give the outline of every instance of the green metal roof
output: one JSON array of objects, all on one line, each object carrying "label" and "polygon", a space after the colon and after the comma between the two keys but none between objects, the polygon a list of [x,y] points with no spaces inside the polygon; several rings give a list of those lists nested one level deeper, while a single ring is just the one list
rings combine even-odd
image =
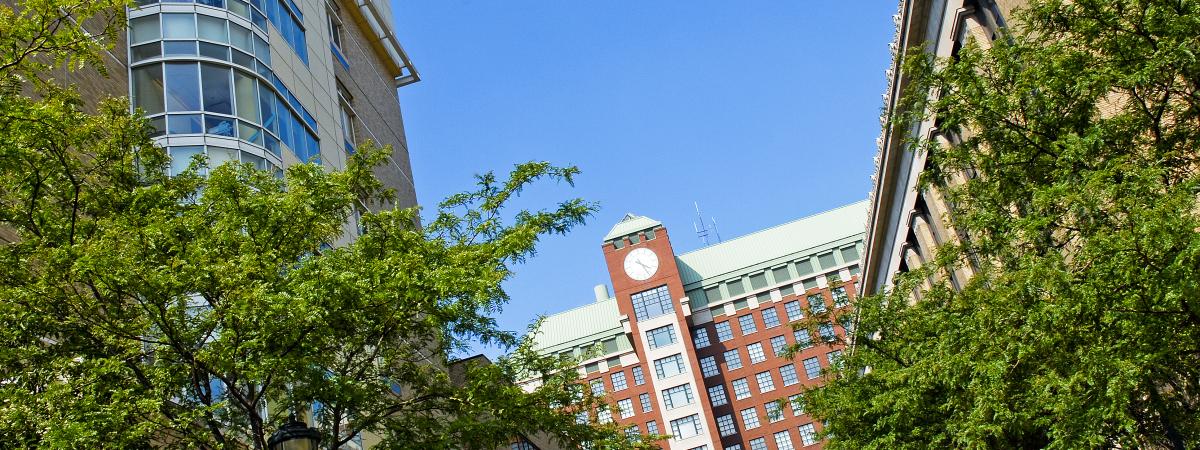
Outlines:
[{"label": "green metal roof", "polygon": [[554,352],[603,339],[615,335],[624,334],[619,319],[620,315],[615,297],[604,301],[595,302],[545,317],[535,338],[535,348],[540,351]]},{"label": "green metal roof", "polygon": [[607,241],[639,231],[656,227],[661,225],[661,222],[647,217],[638,215],[631,213],[627,213],[618,223],[613,226],[603,239],[603,241]]},{"label": "green metal roof", "polygon": [[[864,233],[867,204],[865,200],[783,224],[680,255],[676,257],[684,286],[706,280],[721,281],[773,260],[800,253],[812,253],[853,241]],[[545,317],[535,338],[535,349],[548,353],[558,352],[624,334],[615,298],[609,298]],[[605,237],[605,241],[641,230],[661,225],[659,221],[628,213]]]},{"label": "green metal roof", "polygon": [[823,246],[864,233],[868,202],[864,200],[749,234],[676,256],[676,260],[681,273],[682,283],[686,285],[714,278],[719,281],[744,269],[775,259]]}]

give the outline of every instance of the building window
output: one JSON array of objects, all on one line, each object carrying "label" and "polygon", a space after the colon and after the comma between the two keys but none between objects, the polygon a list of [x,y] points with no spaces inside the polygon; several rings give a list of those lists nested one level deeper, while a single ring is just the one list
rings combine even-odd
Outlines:
[{"label": "building window", "polygon": [[739,444],[734,444],[724,447],[724,450],[742,450],[742,446]]},{"label": "building window", "polygon": [[793,385],[798,383],[798,377],[797,373],[793,364],[788,364],[783,366],[779,369],[781,376],[782,381],[784,386],[788,386]]},{"label": "building window", "polygon": [[[302,17],[287,4],[291,4],[291,0],[266,0],[262,3],[266,10],[265,18],[272,22],[281,36],[293,49],[301,61],[307,66],[308,58],[304,27],[302,23]],[[260,23],[257,17],[260,13],[255,9],[255,23]]]},{"label": "building window", "polygon": [[842,350],[835,350],[828,353],[827,356],[828,362],[830,366],[841,369],[842,365]]},{"label": "building window", "polygon": [[774,390],[773,378],[770,371],[757,373],[755,376],[759,387],[760,393],[764,393],[769,392]]},{"label": "building window", "polygon": [[718,385],[708,387],[707,389],[709,396],[711,406],[714,407],[724,405],[728,403],[728,401],[725,389],[723,385],[718,384]]},{"label": "building window", "polygon": [[772,354],[776,356],[781,356],[785,353],[787,349],[787,345],[786,340],[784,336],[775,336],[770,339],[770,345],[772,350]]},{"label": "building window", "polygon": [[740,279],[735,280],[731,280],[726,282],[727,291],[728,291],[731,297],[736,297],[741,295],[745,293],[745,288]]},{"label": "building window", "polygon": [[772,401],[764,404],[764,406],[769,423],[773,423],[779,421],[783,419],[783,414],[780,405],[780,401]]},{"label": "building window", "polygon": [[[622,366],[619,356],[609,357],[605,362],[608,370],[618,369]],[[606,348],[606,353],[613,352],[617,351],[616,339],[612,339],[613,347],[611,351]],[[608,340],[605,343],[607,348]]]},{"label": "building window", "polygon": [[844,315],[839,319],[839,323],[842,327],[847,336],[852,335],[853,331],[853,319],[848,315]]},{"label": "building window", "polygon": [[343,144],[348,154],[354,154],[358,142],[354,130],[354,115],[348,103],[343,99],[340,105],[340,122],[343,135]]},{"label": "building window", "polygon": [[750,450],[769,450],[766,443],[765,438],[757,438],[749,441]]},{"label": "building window", "polygon": [[756,290],[765,288],[767,286],[767,282],[765,272],[752,275],[749,278],[751,289]]},{"label": "building window", "polygon": [[728,322],[721,322],[715,324],[715,329],[717,333],[717,337],[719,342],[724,342],[732,339],[733,337],[731,326]]},{"label": "building window", "polygon": [[632,369],[632,373],[635,385],[638,386],[643,385],[645,382],[642,366],[634,366]]},{"label": "building window", "polygon": [[791,408],[792,412],[794,416],[798,416],[804,414],[803,400],[800,394],[795,394],[788,397],[788,402]]},{"label": "building window", "polygon": [[655,369],[659,379],[663,379],[675,376],[684,373],[685,369],[683,359],[680,354],[674,355],[659,359],[654,361]]},{"label": "building window", "polygon": [[821,294],[817,294],[808,296],[809,308],[811,312],[815,314],[822,313],[826,311],[826,306],[824,298]]},{"label": "building window", "polygon": [[701,427],[698,415],[691,415],[680,419],[672,420],[670,423],[673,439],[678,440],[686,439],[701,434]]},{"label": "building window", "polygon": [[738,317],[739,325],[740,329],[743,336],[753,333],[757,330],[752,313],[747,315]]},{"label": "building window", "polygon": [[692,330],[693,334],[693,339],[695,349],[701,349],[707,347],[712,344],[706,328],[696,328]]},{"label": "building window", "polygon": [[653,407],[650,395],[649,393],[640,393],[639,396],[639,401],[641,405],[643,412],[649,412],[653,410]]},{"label": "building window", "polygon": [[793,333],[795,339],[800,349],[806,349],[812,347],[812,341],[810,333],[807,329],[802,329],[798,330],[794,330]]},{"label": "building window", "polygon": [[624,372],[615,372],[610,375],[611,381],[613,387],[613,391],[616,392],[621,391],[627,388],[627,383],[626,378]]},{"label": "building window", "polygon": [[344,28],[335,6],[330,3],[331,7],[327,8],[328,25],[331,44],[339,51],[344,48],[343,43]]},{"label": "building window", "polygon": [[722,300],[722,295],[721,295],[719,286],[713,286],[715,287],[705,288],[704,290],[705,296],[709,304],[711,304]]},{"label": "building window", "polygon": [[818,332],[821,338],[825,342],[833,342],[836,338],[834,330],[832,324],[828,322],[823,322],[818,327]]},{"label": "building window", "polygon": [[626,437],[634,437],[640,434],[640,430],[636,424],[628,426],[625,430]]},{"label": "building window", "polygon": [[784,303],[785,311],[789,322],[794,321],[800,320],[804,317],[802,308],[799,300],[795,300]]},{"label": "building window", "polygon": [[727,370],[735,370],[740,368],[743,366],[738,349],[731,349],[723,353],[723,356],[726,362]]},{"label": "building window", "polygon": [[779,288],[779,290],[781,297],[786,296],[792,295],[795,293],[794,284],[788,284]]},{"label": "building window", "polygon": [[673,302],[668,291],[668,289],[665,285],[653,289],[633,294],[631,298],[637,320],[645,320],[674,312],[673,307]]},{"label": "building window", "polygon": [[843,287],[838,287],[831,290],[831,293],[834,300],[834,306],[838,308],[844,307],[849,305],[849,297],[845,288]]},{"label": "building window", "polygon": [[632,399],[622,399],[617,402],[617,406],[622,418],[627,418],[633,416],[634,414]]},{"label": "building window", "polygon": [[[130,23],[132,42],[151,41],[130,48],[131,64],[162,57],[204,57],[218,59],[246,68],[249,72],[218,65],[174,61],[141,65],[131,68],[133,104],[150,115],[162,113],[181,113],[149,118],[154,123],[163,123],[167,134],[213,134],[238,138],[264,148],[279,157],[281,140],[299,159],[307,161],[320,155],[314,130],[317,126],[316,121],[268,67],[270,50],[266,42],[247,29],[223,19],[197,14],[166,13],[133,19]],[[142,89],[158,86],[166,95],[157,89]]]},{"label": "building window", "polygon": [[700,359],[700,366],[704,377],[710,377],[718,375],[720,372],[717,364],[714,357],[708,356]]},{"label": "building window", "polygon": [[770,307],[762,310],[762,316],[765,328],[769,329],[780,325],[781,323],[778,316],[777,311],[774,307]]},{"label": "building window", "polygon": [[585,372],[589,374],[599,372],[600,368],[599,362],[592,362],[594,363],[589,363],[585,365]]},{"label": "building window", "polygon": [[760,343],[752,343],[747,346],[747,350],[752,364],[759,363],[765,361],[766,359],[762,344]]},{"label": "building window", "polygon": [[654,435],[659,434],[659,430],[656,421],[652,420],[646,423],[647,434]]},{"label": "building window", "polygon": [[678,407],[692,404],[694,400],[693,394],[689,383],[666,389],[661,392],[664,400],[665,408],[669,410]]},{"label": "building window", "polygon": [[790,280],[791,278],[790,272],[788,270],[787,266],[783,266],[772,269],[775,284],[776,283],[782,283]]},{"label": "building window", "polygon": [[803,359],[803,364],[808,379],[813,379],[817,378],[820,374],[821,368],[818,359],[814,357]]},{"label": "building window", "polygon": [[677,342],[673,325],[668,325],[653,329],[646,332],[648,345],[650,349],[656,349]]},{"label": "building window", "polygon": [[141,108],[144,114],[151,115],[164,112],[164,81],[161,65],[156,64],[132,69],[132,102],[135,107]]},{"label": "building window", "polygon": [[744,430],[750,430],[759,427],[760,425],[759,419],[756,408],[752,407],[739,411],[743,422]]},{"label": "building window", "polygon": [[718,427],[719,433],[721,437],[727,437],[736,434],[737,432],[736,426],[731,415],[723,415],[716,418],[716,422]]},{"label": "building window", "polygon": [[794,450],[793,442],[787,430],[783,430],[785,431],[778,432],[774,434],[774,438],[776,443],[777,450]]},{"label": "building window", "polygon": [[741,378],[733,381],[732,385],[734,392],[735,399],[739,400],[744,399],[750,397],[751,393],[748,382],[745,378]]},{"label": "building window", "polygon": [[590,383],[592,393],[596,396],[603,396],[605,393],[605,388],[604,383],[602,379],[593,379]]},{"label": "building window", "polygon": [[816,436],[814,424],[810,423],[809,424],[801,425],[799,428],[799,433],[802,441],[802,445],[807,446],[812,445],[816,443]]},{"label": "building window", "polygon": [[597,422],[604,424],[611,423],[613,420],[612,416],[612,412],[607,406],[599,408],[597,415]]}]

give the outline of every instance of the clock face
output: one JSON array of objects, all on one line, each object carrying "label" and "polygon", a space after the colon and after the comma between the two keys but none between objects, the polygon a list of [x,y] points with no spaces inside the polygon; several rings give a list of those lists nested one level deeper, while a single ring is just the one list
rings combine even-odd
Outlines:
[{"label": "clock face", "polygon": [[648,279],[657,272],[659,261],[657,255],[651,250],[644,248],[639,248],[631,251],[624,259],[624,269],[626,274],[631,278],[638,281],[642,281]]}]

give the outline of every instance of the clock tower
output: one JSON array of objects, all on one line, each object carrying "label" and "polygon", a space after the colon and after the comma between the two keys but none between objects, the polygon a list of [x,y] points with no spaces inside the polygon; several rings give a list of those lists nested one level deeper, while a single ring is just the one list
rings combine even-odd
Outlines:
[{"label": "clock tower", "polygon": [[620,315],[621,324],[632,343],[639,360],[644,363],[655,391],[655,398],[665,426],[661,432],[677,436],[669,442],[670,448],[691,449],[705,444],[714,449],[720,442],[714,420],[703,405],[710,405],[699,365],[694,352],[689,350],[692,340],[689,324],[691,312],[668,233],[659,221],[634,214],[628,214],[606,234],[602,247]]}]

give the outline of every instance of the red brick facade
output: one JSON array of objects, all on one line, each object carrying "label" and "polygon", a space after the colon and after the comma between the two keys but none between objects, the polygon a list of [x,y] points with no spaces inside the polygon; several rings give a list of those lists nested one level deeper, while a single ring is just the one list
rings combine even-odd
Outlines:
[{"label": "red brick facade", "polygon": [[[634,243],[626,237],[622,249],[606,242],[603,251],[622,320],[627,320],[626,332],[630,337],[645,380],[645,384],[635,385],[631,365],[587,375],[586,382],[602,379],[610,403],[615,405],[621,400],[632,399],[634,412],[630,417],[613,416],[618,423],[637,425],[640,432],[647,433],[647,421],[656,421],[659,434],[672,434],[669,423],[664,421],[664,412],[659,410],[661,391],[669,386],[655,386],[651,374],[654,370],[646,340],[646,334],[635,315],[631,297],[635,294],[666,285],[673,301],[677,338],[681,341],[688,360],[686,380],[692,383],[696,402],[700,407],[703,426],[713,445],[706,447],[713,450],[741,447],[750,450],[752,442],[762,438],[767,450],[785,450],[776,443],[776,433],[786,433],[794,449],[816,449],[821,447],[820,442],[805,446],[801,428],[811,424],[813,432],[822,428],[805,414],[794,414],[791,407],[783,405],[778,420],[772,421],[767,415],[767,404],[800,393],[803,387],[821,383],[821,375],[810,378],[805,369],[805,361],[824,369],[830,364],[831,352],[839,351],[841,346],[822,344],[822,337],[814,333],[811,337],[813,345],[799,352],[790,360],[775,355],[771,343],[772,338],[780,345],[779,336],[788,347],[796,344],[797,338],[789,325],[787,305],[793,301],[792,312],[798,305],[805,316],[809,315],[809,296],[819,295],[828,309],[840,313],[849,308],[848,300],[836,309],[831,289],[843,288],[847,300],[855,296],[853,286],[857,276],[834,286],[823,285],[756,304],[752,300],[732,315],[720,315],[696,326],[697,319],[684,303],[684,287],[669,236],[664,228],[654,228],[654,238],[648,240],[644,232],[637,233],[639,243]],[[624,272],[624,258],[638,247],[653,250],[660,262],[657,271],[648,280],[638,281],[631,278]],[[729,415],[737,431],[721,438],[717,418]],[[726,402],[714,407],[708,388],[722,385]],[[706,376],[701,366],[702,359],[710,357],[718,364],[719,373]],[[614,392],[612,374],[623,372],[629,387]],[[698,329],[707,334],[710,344],[697,350],[693,335]],[[692,449],[698,446],[692,441],[682,444],[669,440],[661,443],[664,448]],[[748,427],[740,411],[754,409],[759,425]],[[731,370],[724,353],[733,350],[739,355],[740,365]],[[733,337],[720,341],[717,326],[728,322]],[[750,317],[756,331],[744,334],[739,317]],[[638,396],[649,393],[653,409],[645,414]],[[750,395],[737,399],[734,383],[741,384],[744,379]],[[773,387],[764,392],[758,381],[759,373],[770,377]],[[752,359],[747,347],[760,344],[763,357]],[[773,308],[778,321],[766,322],[762,313]],[[829,330],[843,337],[846,331],[839,324],[831,324]],[[789,364],[795,371],[794,379],[785,380],[783,372]],[[800,285],[793,281],[765,290],[770,292],[783,286]],[[672,378],[672,386],[682,381]]]}]

